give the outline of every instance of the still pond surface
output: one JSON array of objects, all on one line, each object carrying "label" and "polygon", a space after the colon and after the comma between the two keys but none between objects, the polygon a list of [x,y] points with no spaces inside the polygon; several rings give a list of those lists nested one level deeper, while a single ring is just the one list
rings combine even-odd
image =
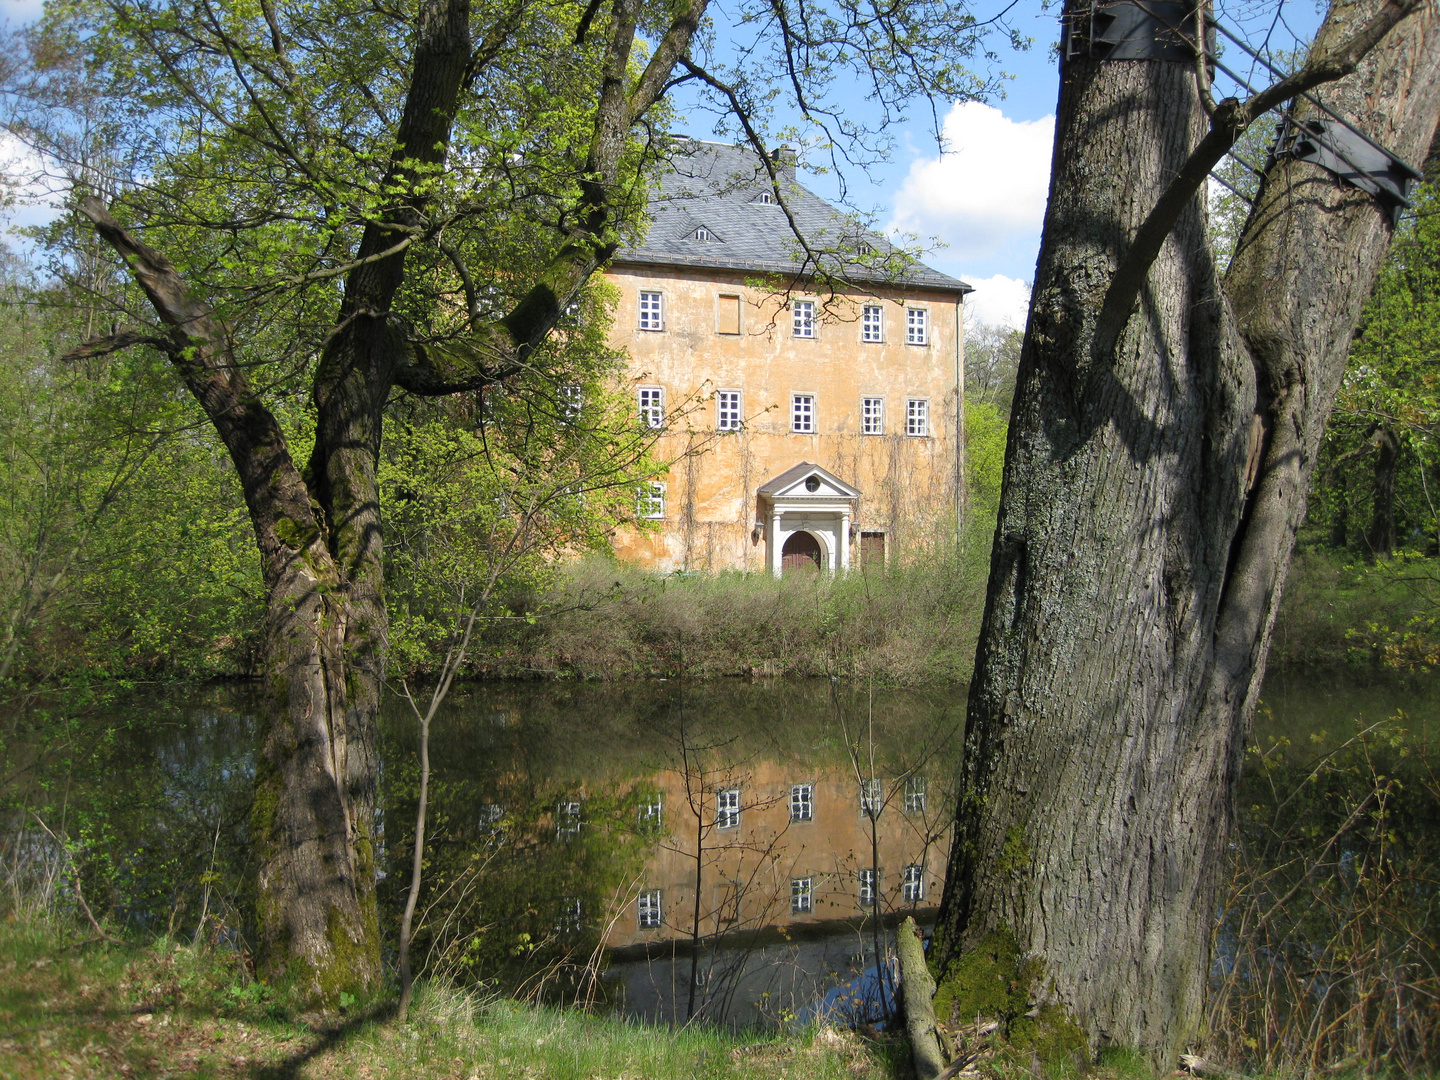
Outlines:
[{"label": "still pond surface", "polygon": [[[902,915],[932,916],[944,878],[955,770],[963,732],[964,687],[917,691],[807,681],[729,682],[656,681],[626,684],[491,683],[457,688],[433,728],[430,851],[417,948],[432,970],[465,980],[501,975],[512,988],[599,996],[634,1015],[681,1022],[690,1015],[739,1024],[783,1020],[825,1006],[862,1012],[875,992],[875,950]],[[188,928],[198,906],[174,880],[229,880],[232,922],[243,922],[245,866],[244,816],[258,733],[252,698],[244,688],[210,687],[136,699],[118,736],[133,768],[111,775],[118,804],[130,799],[141,816],[109,842],[150,852],[122,860],[134,918]],[[1291,754],[1304,755],[1317,732],[1335,736],[1398,715],[1426,741],[1440,730],[1440,696],[1427,681],[1374,683],[1281,672],[1268,680],[1253,739],[1265,747],[1286,739]],[[405,702],[392,698],[383,717],[380,829],[384,839],[382,904],[391,919],[405,897],[416,794],[416,723]],[[588,978],[600,956],[609,959],[604,980]]]}]

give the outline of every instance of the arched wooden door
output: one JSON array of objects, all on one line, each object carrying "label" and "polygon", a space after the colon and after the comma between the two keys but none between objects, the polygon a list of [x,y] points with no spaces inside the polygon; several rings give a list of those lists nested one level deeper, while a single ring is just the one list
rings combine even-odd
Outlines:
[{"label": "arched wooden door", "polygon": [[786,540],[782,548],[782,575],[793,572],[816,573],[822,568],[822,551],[818,541],[810,532],[802,531],[793,534]]}]

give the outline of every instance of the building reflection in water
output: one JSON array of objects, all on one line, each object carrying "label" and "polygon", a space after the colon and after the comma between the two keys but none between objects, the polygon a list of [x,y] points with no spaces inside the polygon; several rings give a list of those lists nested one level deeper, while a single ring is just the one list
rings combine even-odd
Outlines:
[{"label": "building reflection in water", "polygon": [[[842,689],[817,681],[764,683],[650,684],[625,688],[532,686],[475,688],[437,728],[431,758],[446,762],[438,789],[475,802],[441,811],[499,836],[509,826],[508,842],[533,879],[553,881],[553,896],[522,896],[528,912],[542,911],[556,937],[591,942],[609,952],[610,995],[630,1014],[681,1022],[691,1017],[738,1024],[780,1021],[805,1014],[826,991],[874,968],[877,936],[882,956],[890,952],[883,930],[908,913],[924,923],[938,901],[948,850],[963,687],[936,693]],[[589,869],[553,869],[566,851]],[[526,798],[544,805],[537,814],[519,812]],[[615,837],[628,830],[628,847]]]}]

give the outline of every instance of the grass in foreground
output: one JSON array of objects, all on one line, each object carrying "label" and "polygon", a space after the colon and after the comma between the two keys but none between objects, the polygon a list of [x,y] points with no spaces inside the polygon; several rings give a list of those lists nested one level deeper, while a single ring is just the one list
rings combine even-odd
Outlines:
[{"label": "grass in foreground", "polygon": [[146,946],[117,946],[48,922],[0,923],[0,1078],[297,1078],[424,1078],[557,1080],[699,1078],[878,1080],[898,1075],[904,1047],[867,1044],[855,1035],[826,1029],[782,1036],[739,1034],[713,1029],[671,1031],[569,1011],[528,1007],[508,1001],[481,1002],[463,993],[423,986],[405,1026],[390,1022],[384,1008],[327,1023],[291,1017],[263,987],[243,981],[234,960],[221,951],[162,942]]}]

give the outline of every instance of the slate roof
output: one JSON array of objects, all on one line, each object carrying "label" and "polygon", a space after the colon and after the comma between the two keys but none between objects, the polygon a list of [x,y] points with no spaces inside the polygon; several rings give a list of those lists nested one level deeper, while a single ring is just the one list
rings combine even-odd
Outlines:
[{"label": "slate roof", "polygon": [[[761,159],[749,148],[683,138],[663,171],[650,203],[651,225],[647,236],[638,246],[621,249],[614,263],[730,269],[809,276],[815,267],[802,264],[803,253],[778,202],[765,203],[762,197],[773,189]],[[871,264],[899,251],[884,237],[861,227],[793,179],[793,164],[782,182],[787,204],[805,238],[815,250],[860,252],[869,249]],[[913,260],[902,259],[899,264],[862,266],[841,255],[829,255],[830,269],[853,281],[921,286],[942,291],[968,293],[972,286]],[[700,227],[712,234],[709,240],[695,239]]]},{"label": "slate roof", "polygon": [[775,495],[792,485],[803,477],[813,474],[818,474],[841,491],[850,493],[850,497],[858,497],[860,493],[853,487],[818,465],[802,461],[759,487],[757,493],[761,495]]}]

